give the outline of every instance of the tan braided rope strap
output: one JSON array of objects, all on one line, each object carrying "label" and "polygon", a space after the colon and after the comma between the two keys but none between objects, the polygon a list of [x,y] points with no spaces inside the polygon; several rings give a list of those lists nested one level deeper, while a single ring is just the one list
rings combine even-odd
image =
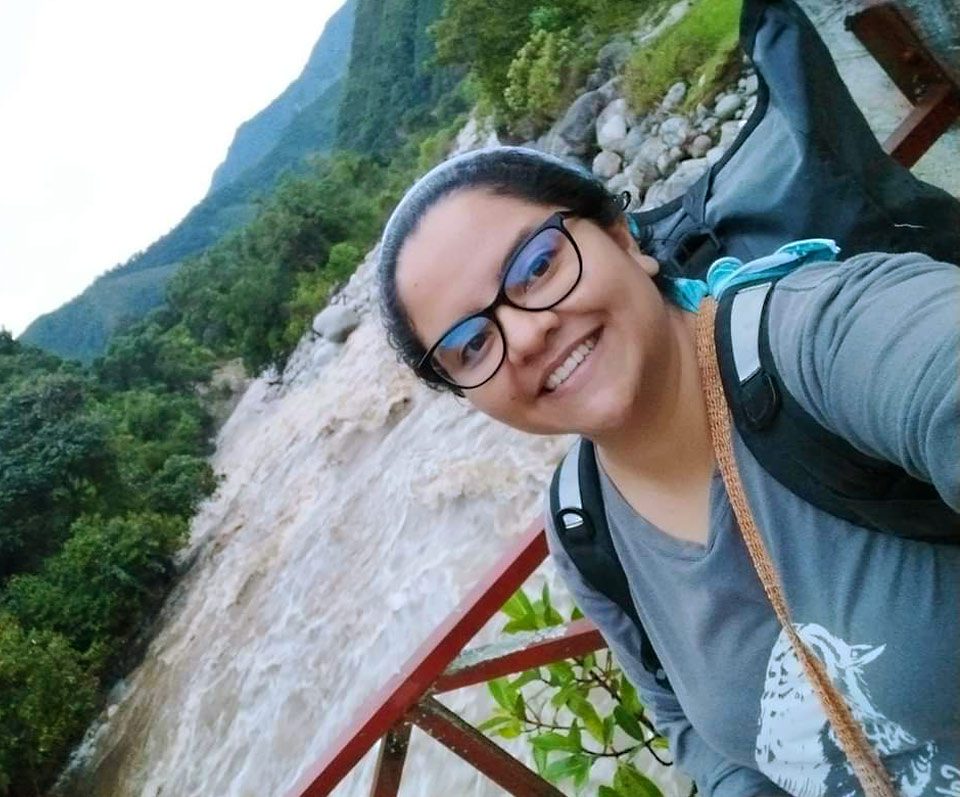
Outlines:
[{"label": "tan braided rope strap", "polygon": [[802,641],[792,623],[777,572],[763,542],[748,504],[733,453],[731,424],[718,366],[714,336],[716,303],[708,296],[702,302],[697,320],[697,356],[706,402],[712,443],[733,510],[755,569],[779,620],[790,640],[793,649],[818,697],[837,736],[840,745],[868,797],[896,797],[896,793],[882,764],[851,712],[849,707],[830,680],[822,663]]}]

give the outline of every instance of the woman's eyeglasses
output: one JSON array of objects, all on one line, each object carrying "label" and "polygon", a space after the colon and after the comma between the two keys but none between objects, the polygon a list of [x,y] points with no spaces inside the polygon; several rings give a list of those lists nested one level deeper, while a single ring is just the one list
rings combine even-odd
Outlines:
[{"label": "woman's eyeglasses", "polygon": [[494,311],[502,304],[533,312],[549,310],[568,296],[578,284],[582,274],[582,256],[574,240],[562,221],[574,214],[570,211],[557,211],[525,238],[506,261],[498,294],[487,307],[458,321],[430,348],[418,364],[418,369],[429,367],[445,382],[458,389],[470,389],[478,387],[491,379],[503,363],[506,355],[506,337]]}]

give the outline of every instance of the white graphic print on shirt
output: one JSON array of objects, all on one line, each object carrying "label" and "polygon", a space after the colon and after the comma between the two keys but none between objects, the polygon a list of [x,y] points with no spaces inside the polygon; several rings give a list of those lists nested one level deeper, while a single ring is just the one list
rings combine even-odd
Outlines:
[{"label": "white graphic print on shirt", "polygon": [[[813,689],[809,683],[785,633],[782,629],[769,657],[764,691],[762,697],[755,757],[759,769],[782,788],[798,797],[846,796],[859,793],[858,783]],[[899,793],[907,797],[920,797],[930,780],[937,747],[933,742],[921,743],[898,723],[886,718],[871,701],[864,676],[864,668],[881,655],[886,646],[852,645],[831,634],[818,623],[793,624],[801,639],[825,665],[828,677],[846,699],[872,747],[883,757]]]}]

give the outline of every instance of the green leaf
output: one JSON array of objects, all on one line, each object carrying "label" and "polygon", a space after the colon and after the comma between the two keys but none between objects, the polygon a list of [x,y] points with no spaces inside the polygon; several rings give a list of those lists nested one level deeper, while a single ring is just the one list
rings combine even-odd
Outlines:
[{"label": "green leaf", "polygon": [[605,747],[611,744],[613,739],[615,724],[615,719],[612,714],[603,718],[603,743]]},{"label": "green leaf", "polygon": [[531,737],[531,743],[535,749],[539,749],[547,752],[557,750],[562,750],[572,752],[580,752],[580,747],[573,744],[569,738],[553,731]]},{"label": "green leaf", "polygon": [[596,666],[596,658],[595,653],[592,652],[585,655],[582,660],[584,669],[591,669]]},{"label": "green leaf", "polygon": [[510,683],[511,688],[517,690],[529,683],[536,680],[540,677],[540,673],[539,669],[530,669],[525,671],[511,682]]},{"label": "green leaf", "polygon": [[526,709],[524,697],[521,693],[518,692],[514,703],[513,712],[514,716],[523,721],[526,719]]},{"label": "green leaf", "polygon": [[550,701],[552,706],[559,708],[566,706],[572,696],[580,694],[580,685],[573,680],[565,685],[556,693],[552,696]]},{"label": "green leaf", "polygon": [[533,607],[522,588],[514,593],[501,608],[501,611],[508,615],[511,619],[518,620],[534,614]]},{"label": "green leaf", "polygon": [[613,715],[617,724],[631,737],[639,741],[645,741],[645,735],[641,726],[635,715],[628,711],[621,705],[617,705],[614,709]]},{"label": "green leaf", "polygon": [[572,748],[582,752],[582,743],[580,726],[577,720],[574,720],[568,732],[568,737],[567,737]]},{"label": "green leaf", "polygon": [[533,757],[538,774],[542,776],[546,768],[548,760],[548,751],[534,746],[533,749]]},{"label": "green leaf", "polygon": [[559,661],[547,665],[549,672],[556,677],[560,684],[566,684],[570,682],[576,677],[572,666],[566,661]]},{"label": "green leaf", "polygon": [[658,749],[669,750],[669,744],[668,740],[664,737],[658,736],[651,742],[651,746]]},{"label": "green leaf", "polygon": [[598,789],[598,797],[623,797],[620,792],[617,791],[609,786],[605,785],[600,785]]},{"label": "green leaf", "polygon": [[509,634],[525,631],[529,631],[538,630],[539,626],[535,615],[530,615],[514,620],[508,621],[502,628],[502,632]]},{"label": "green leaf", "polygon": [[503,738],[508,739],[516,738],[521,735],[523,728],[521,721],[516,718],[511,718],[511,722],[506,724],[497,731],[497,734]]},{"label": "green leaf", "polygon": [[624,678],[621,681],[620,699],[623,706],[630,713],[635,715],[642,714],[644,710],[635,689],[628,679]]},{"label": "green leaf", "polygon": [[604,744],[604,728],[603,723],[593,705],[588,699],[578,692],[570,697],[567,702],[567,706],[574,715],[581,719],[586,730],[599,744]]},{"label": "green leaf", "polygon": [[497,729],[504,725],[514,722],[516,718],[510,715],[498,713],[477,726],[477,729],[482,732],[490,731],[494,734]]},{"label": "green leaf", "polygon": [[565,779],[576,775],[586,765],[590,762],[584,755],[578,754],[574,754],[563,758],[559,759],[549,764],[544,772],[544,777],[549,781],[555,783]]},{"label": "green leaf", "polygon": [[570,616],[571,621],[578,619],[584,618],[584,615],[578,606],[574,606]]},{"label": "green leaf", "polygon": [[516,694],[506,677],[501,677],[487,682],[488,689],[496,702],[500,706],[507,712],[512,714],[513,712],[516,700]]},{"label": "green leaf", "polygon": [[618,767],[614,779],[614,788],[625,797],[663,797],[661,790],[651,779],[641,773],[633,766],[627,763],[621,763]]}]

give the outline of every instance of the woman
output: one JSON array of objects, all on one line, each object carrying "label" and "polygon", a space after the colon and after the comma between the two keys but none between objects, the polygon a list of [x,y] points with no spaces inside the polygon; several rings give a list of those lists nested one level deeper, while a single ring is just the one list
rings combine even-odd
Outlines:
[{"label": "woman", "polygon": [[[696,314],[678,306],[656,260],[640,251],[617,201],[591,175],[538,152],[506,148],[469,154],[438,166],[407,193],[385,229],[380,266],[383,313],[391,341],[404,361],[430,384],[458,392],[479,410],[513,427],[537,434],[579,434],[595,443],[610,528],[639,614],[669,679],[669,687],[659,684],[640,664],[640,636],[622,610],[586,583],[548,527],[552,555],[582,611],[596,623],[667,737],[678,767],[693,777],[704,795],[859,794],[857,782],[793,653],[745,550],[714,458],[696,353]],[[960,553],[958,549],[878,534],[817,510],[772,479],[737,441],[737,461],[755,518],[777,569],[798,635],[822,661],[900,794],[960,794],[960,631]],[[953,510],[960,512],[960,405],[957,393],[960,269],[915,255],[863,255],[842,263],[810,264],[780,280],[771,303],[771,345],[789,391],[821,424],[865,451],[932,483]]]}]

